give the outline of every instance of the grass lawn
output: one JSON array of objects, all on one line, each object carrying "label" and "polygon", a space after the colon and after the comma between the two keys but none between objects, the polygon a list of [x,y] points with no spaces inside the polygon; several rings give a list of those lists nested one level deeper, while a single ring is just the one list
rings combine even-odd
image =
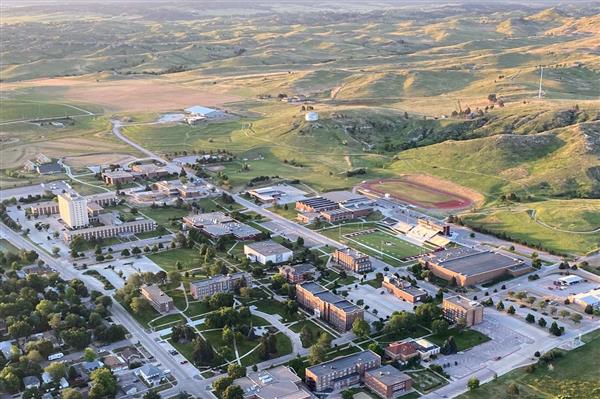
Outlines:
[{"label": "grass lawn", "polygon": [[382,280],[380,280],[376,278],[370,280],[368,280],[362,283],[362,284],[366,284],[372,286],[372,287],[377,289],[382,287]]},{"label": "grass lawn", "polygon": [[[316,341],[321,334],[323,333],[327,334],[330,338],[334,338],[329,332],[323,329],[311,320],[303,320],[290,326],[291,330],[299,334],[303,328],[306,327],[310,330],[314,341]],[[303,342],[303,347],[309,347],[313,342]]]},{"label": "grass lawn", "polygon": [[167,327],[166,325],[170,324],[174,324],[184,319],[182,315],[178,313],[173,313],[175,314],[168,314],[161,317],[147,324],[151,327],[154,328],[160,328]]},{"label": "grass lawn", "polygon": [[285,209],[284,206],[273,206],[267,209],[270,211],[286,218],[287,219],[292,220],[296,220],[296,219],[298,212],[295,208],[295,206],[292,202],[292,204],[288,204],[288,209]]},{"label": "grass lawn", "polygon": [[427,339],[433,343],[441,347],[446,339],[450,336],[454,336],[458,351],[463,351],[490,340],[489,337],[475,330],[466,329],[457,334],[456,330],[451,329],[445,334],[439,334],[428,336]]},{"label": "grass lawn", "polygon": [[188,309],[184,312],[188,317],[192,317],[192,318],[205,313],[210,312],[209,308],[204,302],[200,302],[196,301],[197,302],[190,302],[189,305]]},{"label": "grass lawn", "polygon": [[285,309],[284,304],[275,300],[271,300],[263,299],[253,303],[258,310],[270,314],[278,314],[282,317],[284,321],[295,321],[299,320],[303,318],[299,313],[297,313],[291,317],[287,317],[285,314]]},{"label": "grass lawn", "polygon": [[18,248],[17,248],[8,241],[5,239],[0,239],[0,250],[4,253],[6,253],[10,252],[16,254],[20,253]]},{"label": "grass lawn", "polygon": [[570,352],[565,352],[563,357],[553,360],[551,369],[547,367],[537,367],[533,373],[527,373],[524,368],[515,370],[484,385],[474,391],[463,394],[460,399],[482,399],[507,397],[507,388],[510,383],[516,383],[520,393],[519,398],[528,399],[553,399],[559,397],[580,398],[595,398],[600,397],[600,369],[597,364],[600,356],[600,330],[584,335],[583,340],[587,344]]},{"label": "grass lawn", "polygon": [[173,270],[177,270],[176,264],[178,260],[182,266],[182,272],[188,270],[199,267],[200,265],[201,258],[197,250],[186,248],[178,248],[148,255],[147,257],[168,272]]},{"label": "grass lawn", "polygon": [[382,335],[374,339],[381,345],[384,346],[390,343],[408,338],[420,338],[430,333],[426,329],[419,325],[416,325],[414,332],[407,334],[390,334],[392,333]]},{"label": "grass lawn", "polygon": [[159,224],[167,228],[171,227],[171,221],[175,220],[178,221],[180,220],[190,212],[188,210],[172,207],[165,207],[167,208],[159,207],[156,208],[149,207],[145,208],[141,208],[139,212],[154,220]]},{"label": "grass lawn", "polygon": [[143,312],[139,313],[134,312],[126,305],[122,304],[127,311],[135,318],[138,323],[145,327],[147,327],[152,320],[160,316],[158,312],[150,306],[145,307]]},{"label": "grass lawn", "polygon": [[446,380],[429,370],[422,370],[420,371],[415,371],[407,372],[413,379],[413,387],[414,387],[421,392],[426,393],[434,389],[437,389],[447,384]]}]

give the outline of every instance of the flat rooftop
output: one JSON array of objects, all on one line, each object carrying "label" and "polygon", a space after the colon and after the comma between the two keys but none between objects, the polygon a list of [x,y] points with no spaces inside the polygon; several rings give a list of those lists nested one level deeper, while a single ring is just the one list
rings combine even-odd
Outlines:
[{"label": "flat rooftop", "polygon": [[338,358],[307,368],[309,370],[314,374],[318,376],[322,376],[327,375],[334,371],[344,370],[355,367],[358,364],[369,362],[375,360],[381,361],[380,356],[369,350],[368,350]]},{"label": "flat rooftop", "polygon": [[220,283],[225,282],[229,280],[245,278],[250,278],[249,274],[245,272],[238,272],[234,273],[225,275],[219,275],[213,276],[209,278],[190,282],[190,284],[199,287],[210,285],[216,283]]},{"label": "flat rooftop", "polygon": [[313,295],[323,301],[330,304],[347,313],[351,313],[355,311],[360,310],[360,308],[351,302],[338,295],[333,293],[319,284],[314,282],[306,282],[299,285],[308,291]]},{"label": "flat rooftop", "polygon": [[465,276],[472,276],[499,269],[508,269],[512,267],[521,265],[523,263],[520,259],[513,258],[490,251],[479,251],[474,249],[462,247],[445,250],[426,255],[423,258],[429,262],[458,274]]},{"label": "flat rooftop", "polygon": [[301,263],[303,264],[289,265],[285,265],[280,267],[280,270],[288,270],[292,271],[296,273],[304,273],[311,272],[315,270],[315,266],[311,264],[307,263]]},{"label": "flat rooftop", "polygon": [[396,384],[411,380],[411,377],[394,367],[390,365],[386,365],[379,368],[370,370],[364,373],[371,376],[381,383],[388,387]]},{"label": "flat rooftop", "polygon": [[359,251],[352,248],[346,247],[347,248],[337,249],[336,252],[341,252],[345,254],[350,256],[355,259],[358,258],[362,258],[367,256],[367,255]]},{"label": "flat rooftop", "polygon": [[320,207],[330,207],[337,206],[337,203],[325,198],[321,197],[315,197],[313,198],[303,199],[297,202],[304,204],[308,206],[319,208]]},{"label": "flat rooftop", "polygon": [[247,244],[244,246],[263,255],[283,254],[285,253],[292,252],[292,250],[287,248],[284,246],[271,240],[266,240],[268,241],[263,241]]},{"label": "flat rooftop", "polygon": [[368,201],[368,197],[348,191],[334,191],[330,192],[322,193],[321,197],[333,202],[337,203],[341,203],[361,201]]},{"label": "flat rooftop", "polygon": [[461,307],[465,309],[468,309],[477,307],[481,307],[484,305],[482,305],[478,302],[470,299],[463,296],[455,295],[457,296],[453,296],[445,298],[444,297],[444,301],[446,301]]}]

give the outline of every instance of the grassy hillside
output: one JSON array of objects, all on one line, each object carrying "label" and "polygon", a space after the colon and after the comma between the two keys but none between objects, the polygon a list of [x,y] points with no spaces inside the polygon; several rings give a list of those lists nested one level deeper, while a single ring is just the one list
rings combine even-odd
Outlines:
[{"label": "grassy hillside", "polygon": [[[461,395],[459,399],[479,399],[516,397],[526,399],[552,399],[561,397],[566,398],[594,398],[600,396],[600,374],[596,360],[600,354],[600,332],[594,332],[582,337],[586,345],[569,352],[565,352],[563,356],[551,362],[551,368],[547,365],[537,367],[533,373],[528,373],[523,369],[518,369],[498,378],[491,382],[483,385],[474,391]],[[507,391],[509,384],[515,384],[519,390],[519,395],[510,395]]]}]

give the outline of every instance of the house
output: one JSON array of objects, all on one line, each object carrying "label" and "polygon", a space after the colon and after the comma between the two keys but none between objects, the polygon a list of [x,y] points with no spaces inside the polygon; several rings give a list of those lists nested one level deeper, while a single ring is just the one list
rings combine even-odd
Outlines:
[{"label": "house", "polygon": [[94,360],[92,361],[86,361],[81,364],[83,371],[88,374],[95,370],[103,367],[104,366],[103,362],[102,362],[98,360]]},{"label": "house", "polygon": [[444,317],[445,318],[452,323],[457,323],[463,320],[468,328],[469,327],[483,322],[484,306],[480,303],[462,296],[457,295],[448,298],[444,298],[442,304],[442,309]]},{"label": "house", "polygon": [[127,395],[134,395],[138,393],[138,390],[136,385],[132,384],[128,385],[126,385],[121,388],[123,392]]},{"label": "house", "polygon": [[10,360],[12,358],[13,354],[18,354],[20,355],[22,353],[20,349],[15,344],[16,341],[12,340],[8,340],[10,341],[4,341],[0,342],[0,350],[6,360]]},{"label": "house", "polygon": [[134,347],[125,347],[120,353],[119,351],[119,356],[129,365],[134,362],[138,362],[142,360],[142,356],[138,350]]},{"label": "house", "polygon": [[332,255],[331,261],[334,263],[354,272],[359,273],[363,273],[368,272],[372,270],[372,265],[369,256],[361,252],[351,248],[348,247],[340,249],[336,249]]},{"label": "house", "polygon": [[145,285],[141,286],[140,290],[141,294],[152,306],[157,312],[162,313],[167,313],[175,308],[173,299],[162,291],[156,284],[150,285],[151,286]]},{"label": "house", "polygon": [[24,376],[22,380],[24,388],[27,390],[28,389],[36,389],[40,387],[41,383],[38,377],[36,376]]},{"label": "house", "polygon": [[416,343],[411,340],[406,341],[398,341],[391,343],[384,349],[385,356],[394,361],[399,361],[406,362],[411,359],[419,356]]},{"label": "house", "polygon": [[314,391],[321,392],[329,392],[335,390],[340,390],[344,388],[359,384],[365,373],[370,370],[381,367],[381,360],[380,356],[369,350],[360,352],[342,357],[313,366],[306,368],[305,373],[305,380],[309,388]]},{"label": "house", "polygon": [[270,262],[274,264],[280,264],[289,261],[293,256],[293,251],[271,240],[268,240],[244,245],[244,253],[251,261],[260,263],[264,265]]},{"label": "house", "polygon": [[135,372],[138,377],[144,382],[151,387],[159,385],[162,381],[164,377],[164,372],[155,366],[150,364],[146,364],[141,367]]},{"label": "house", "polygon": [[124,359],[118,356],[114,355],[110,355],[105,357],[104,356],[103,362],[106,367],[110,368],[113,372],[118,371],[120,371],[128,369],[128,366]]},{"label": "house", "polygon": [[280,266],[278,270],[280,274],[284,276],[287,281],[294,284],[301,283],[312,278],[316,270],[315,266],[307,263],[301,263],[303,264],[292,265],[288,265]]},{"label": "house", "polygon": [[316,398],[304,386],[301,379],[288,366],[280,366],[257,372],[252,372],[241,378],[235,380],[232,384],[240,386],[244,392],[244,399],[311,399]]},{"label": "house", "polygon": [[391,365],[386,365],[379,368],[365,371],[364,378],[363,378],[365,385],[382,398],[385,399],[394,399],[407,393],[411,390],[412,384],[412,378]]}]

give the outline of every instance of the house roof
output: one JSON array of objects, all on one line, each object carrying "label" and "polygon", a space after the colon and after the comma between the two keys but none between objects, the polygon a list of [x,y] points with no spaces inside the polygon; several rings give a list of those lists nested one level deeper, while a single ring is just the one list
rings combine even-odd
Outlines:
[{"label": "house roof", "polygon": [[412,341],[408,341],[404,342],[394,342],[388,345],[386,349],[390,353],[397,355],[409,356],[417,353],[417,345]]}]

